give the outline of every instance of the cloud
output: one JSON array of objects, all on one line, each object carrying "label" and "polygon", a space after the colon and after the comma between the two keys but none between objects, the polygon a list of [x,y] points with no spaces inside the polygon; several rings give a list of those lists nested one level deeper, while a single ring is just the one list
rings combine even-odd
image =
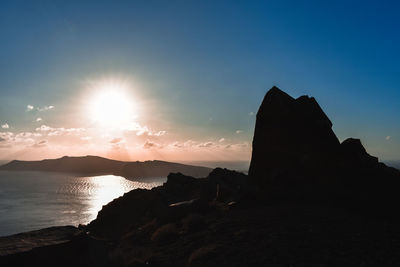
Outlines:
[{"label": "cloud", "polygon": [[9,129],[9,126],[6,122],[5,124],[3,124],[2,123],[1,128],[5,129]]},{"label": "cloud", "polygon": [[148,136],[161,136],[166,134],[166,131],[161,130],[163,131],[154,132],[147,127],[148,126],[143,126],[138,123],[134,122],[131,122],[127,127],[126,126],[124,130],[128,132],[132,132],[136,133],[137,136],[143,136],[141,135]]},{"label": "cloud", "polygon": [[240,134],[244,131],[241,130],[236,130],[236,134]]},{"label": "cloud", "polygon": [[248,115],[250,116],[254,116],[256,114],[253,112],[249,112]]},{"label": "cloud", "polygon": [[248,153],[252,150],[249,142],[233,143],[226,143],[226,140],[222,141],[225,143],[219,142],[213,142],[211,141],[201,142],[189,140],[185,142],[179,142],[177,141],[169,144],[167,148],[178,150],[176,149],[182,150],[190,152],[212,151],[216,153],[221,152],[233,153],[231,152],[244,153]]},{"label": "cloud", "polygon": [[246,151],[250,149],[250,144],[248,142],[245,142],[241,143],[229,144],[225,146],[225,149],[233,150],[238,151],[244,151],[242,150]]},{"label": "cloud", "polygon": [[50,106],[38,107],[37,110],[41,112],[43,111],[46,111],[51,110],[55,108],[53,105],[48,105]]},{"label": "cloud", "polygon": [[225,138],[221,138],[221,140],[220,138],[218,142],[220,142],[220,143],[225,141]]},{"label": "cloud", "polygon": [[10,132],[0,132],[0,138],[4,139],[6,141],[12,140],[13,137],[14,139],[14,133]]},{"label": "cloud", "polygon": [[123,141],[123,138],[115,138],[111,140],[110,143],[114,144],[119,143]]},{"label": "cloud", "polygon": [[166,131],[160,131],[151,135],[158,136],[162,136],[166,134]]},{"label": "cloud", "polygon": [[150,149],[160,147],[160,145],[154,142],[148,140],[144,143],[143,148],[148,149]]},{"label": "cloud", "polygon": [[55,108],[55,106],[51,105],[40,107],[36,107],[36,109],[35,108],[34,106],[29,104],[28,106],[27,104],[26,111],[28,112],[32,111],[37,110],[37,111],[41,112],[51,110]]},{"label": "cloud", "polygon": [[207,148],[218,147],[219,145],[214,143],[210,141],[204,142],[197,142],[192,140],[188,140],[184,142],[174,142],[171,144],[168,145],[171,147],[189,149]]},{"label": "cloud", "polygon": [[124,147],[125,145],[125,139],[121,138],[113,138],[113,139],[109,141],[109,142],[114,150],[118,150]]},{"label": "cloud", "polygon": [[40,117],[39,116],[36,120],[36,122],[38,122],[42,121],[42,118]]},{"label": "cloud", "polygon": [[48,141],[47,140],[44,140],[40,141],[32,145],[32,147],[39,148],[47,146]]},{"label": "cloud", "polygon": [[386,136],[386,140],[390,140],[391,138],[391,136]]},{"label": "cloud", "polygon": [[39,132],[47,133],[48,136],[68,135],[79,135],[83,132],[87,130],[83,128],[65,128],[61,127],[59,128],[55,128],[45,125],[41,125],[41,126],[35,129],[38,133]]},{"label": "cloud", "polygon": [[27,105],[26,109],[27,113],[28,111],[32,111],[34,108],[35,107],[31,105]]},{"label": "cloud", "polygon": [[41,132],[52,131],[56,129],[49,126],[43,125],[42,125],[34,130],[39,131],[43,131]]},{"label": "cloud", "polygon": [[34,134],[30,132],[22,132],[17,134],[16,133],[15,138],[23,138],[30,137]]},{"label": "cloud", "polygon": [[41,136],[41,134],[40,133],[32,132],[22,132],[15,134],[11,132],[0,132],[0,138],[1,142],[0,146],[1,148],[22,147],[31,146],[35,144],[35,139]]},{"label": "cloud", "polygon": [[206,143],[201,143],[197,146],[204,148],[208,148],[213,146],[215,144],[212,142],[204,142]]}]

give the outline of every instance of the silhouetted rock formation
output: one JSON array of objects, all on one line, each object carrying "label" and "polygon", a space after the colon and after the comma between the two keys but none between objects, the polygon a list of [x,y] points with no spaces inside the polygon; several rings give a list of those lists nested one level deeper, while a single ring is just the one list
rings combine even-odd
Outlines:
[{"label": "silhouetted rock formation", "polygon": [[254,135],[252,157],[249,172],[250,179],[262,189],[261,193],[266,197],[293,198],[310,198],[321,197],[329,199],[352,199],[354,205],[354,200],[380,206],[386,209],[397,196],[393,189],[400,187],[400,175],[398,171],[378,162],[377,158],[368,154],[359,139],[349,138],[340,144],[332,129],[332,123],[320,107],[314,98],[303,96],[295,99],[273,86],[267,93],[258,111]]},{"label": "silhouetted rock formation", "polygon": [[314,98],[303,96],[295,99],[290,96],[276,87],[272,87],[266,95],[258,111],[253,141],[253,145],[252,158],[249,170],[249,176],[253,178],[255,182],[263,187],[272,185],[279,177],[289,175],[293,172],[300,173],[303,169],[314,168],[319,164],[323,164],[327,161],[331,154],[335,152],[339,149],[340,143],[331,128],[332,124],[320,107]]},{"label": "silhouetted rock formation", "polygon": [[38,171],[57,172],[72,173],[80,175],[106,175],[110,174],[119,175],[129,179],[136,179],[154,177],[165,177],[172,172],[180,172],[195,177],[204,177],[208,175],[212,169],[205,167],[188,165],[176,163],[154,160],[155,161],[133,162],[126,162],[108,159],[96,156],[74,157],[69,157],[65,156],[58,159],[49,159],[38,161],[24,161],[14,160],[0,167],[0,170],[17,171]]}]

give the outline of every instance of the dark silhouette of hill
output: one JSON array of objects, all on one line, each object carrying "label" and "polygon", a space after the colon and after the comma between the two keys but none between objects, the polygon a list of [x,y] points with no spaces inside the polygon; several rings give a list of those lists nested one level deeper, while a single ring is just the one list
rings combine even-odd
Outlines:
[{"label": "dark silhouette of hill", "polygon": [[39,161],[24,161],[14,160],[0,167],[0,170],[25,171],[39,171],[60,172],[64,172],[82,174],[112,174],[123,167],[127,163],[95,156],[73,157],[64,156],[64,157],[56,159],[47,159]]},{"label": "dark silhouette of hill", "polygon": [[211,168],[189,165],[163,161],[156,160],[152,161],[148,161],[140,162],[141,161],[133,162],[129,162],[125,163],[121,169],[115,173],[129,179],[136,179],[144,177],[166,177],[170,173],[177,173],[177,172],[194,177],[202,177],[206,176],[211,172]]},{"label": "dark silhouette of hill", "polygon": [[294,99],[274,86],[266,95],[258,112],[254,136],[252,159],[248,175],[225,169],[215,168],[207,177],[198,179],[178,173],[171,173],[163,186],[147,190],[133,190],[105,205],[96,218],[89,224],[76,229],[77,233],[67,242],[0,257],[0,264],[6,266],[34,265],[49,266],[288,266],[400,266],[400,217],[397,211],[399,203],[400,172],[379,162],[377,158],[368,154],[360,140],[350,138],[340,143],[331,129],[332,124],[314,98],[304,96]]},{"label": "dark silhouette of hill", "polygon": [[165,177],[172,172],[180,172],[195,177],[205,177],[212,169],[206,167],[187,165],[169,162],[154,160],[155,161],[135,162],[125,162],[103,158],[96,156],[74,157],[68,157],[66,156],[58,159],[49,159],[38,161],[22,161],[14,160],[0,167],[0,170],[25,171],[35,171],[58,172],[74,173],[80,175],[102,175],[113,174],[122,176],[129,179],[137,179],[151,177]]}]

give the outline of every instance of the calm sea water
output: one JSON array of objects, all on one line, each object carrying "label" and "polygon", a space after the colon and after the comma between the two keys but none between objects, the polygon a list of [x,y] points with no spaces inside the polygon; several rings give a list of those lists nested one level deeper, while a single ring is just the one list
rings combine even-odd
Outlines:
[{"label": "calm sea water", "polygon": [[149,178],[139,182],[131,181],[122,177],[110,175],[89,177],[76,177],[66,174],[42,172],[18,172],[0,171],[0,236],[10,235],[16,233],[39,229],[52,226],[86,224],[95,219],[99,210],[106,204],[116,198],[133,189],[140,188],[150,189],[165,182],[167,178]]}]

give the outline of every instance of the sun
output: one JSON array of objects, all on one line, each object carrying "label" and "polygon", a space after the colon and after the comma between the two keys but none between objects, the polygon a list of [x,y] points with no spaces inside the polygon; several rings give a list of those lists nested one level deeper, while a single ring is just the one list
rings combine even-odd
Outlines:
[{"label": "sun", "polygon": [[126,93],[127,89],[120,85],[113,83],[105,83],[96,88],[93,98],[90,103],[89,108],[89,115],[92,121],[99,126],[116,128],[120,128],[126,126],[134,117],[134,109],[133,102],[130,98],[128,94]]}]

